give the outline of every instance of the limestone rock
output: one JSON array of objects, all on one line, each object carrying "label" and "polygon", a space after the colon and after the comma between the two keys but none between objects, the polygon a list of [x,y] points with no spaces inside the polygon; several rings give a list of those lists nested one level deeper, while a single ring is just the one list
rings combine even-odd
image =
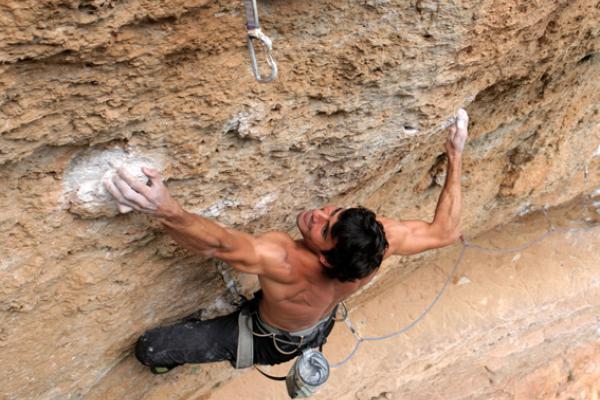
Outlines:
[{"label": "limestone rock", "polygon": [[[363,204],[388,217],[431,219],[444,174],[443,158],[444,128],[458,107],[466,107],[471,117],[470,140],[465,151],[463,231],[471,237],[521,215],[557,205],[600,188],[600,26],[597,0],[494,1],[490,0],[432,1],[293,1],[259,2],[262,29],[272,38],[281,75],[269,85],[256,84],[250,71],[241,1],[174,0],[6,0],[0,3],[0,294],[0,359],[4,368],[0,397],[48,399],[107,397],[109,390],[126,389],[127,398],[138,399],[169,393],[198,397],[235,373],[223,366],[202,366],[173,380],[152,378],[130,356],[132,344],[144,330],[204,310],[224,310],[228,298],[226,282],[211,262],[178,248],[155,223],[137,212],[118,216],[99,185],[106,157],[140,164],[151,161],[165,173],[170,190],[186,209],[217,218],[219,222],[254,233],[275,229],[293,232],[298,211],[331,202],[344,206]],[[389,271],[410,271],[415,259],[396,261]],[[120,387],[123,376],[136,383]]]}]

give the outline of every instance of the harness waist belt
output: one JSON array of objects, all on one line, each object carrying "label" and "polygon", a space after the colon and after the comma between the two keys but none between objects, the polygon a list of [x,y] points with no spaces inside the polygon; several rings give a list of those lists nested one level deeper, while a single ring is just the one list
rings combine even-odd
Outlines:
[{"label": "harness waist belt", "polygon": [[[267,323],[261,318],[257,308],[253,310],[248,307],[243,307],[239,313],[238,322],[238,343],[236,364],[236,368],[246,368],[254,365],[253,354],[253,346],[254,336],[265,337],[265,336],[272,337],[274,346],[281,354],[293,354],[305,347],[312,341],[316,339],[321,333],[325,331],[327,325],[334,317],[337,311],[337,305],[330,315],[322,319],[312,326],[298,331],[291,332],[280,329]],[[297,346],[291,351],[283,351],[277,343]],[[296,342],[291,342],[290,339],[300,339]],[[257,328],[260,332],[255,332],[255,323]]]},{"label": "harness waist belt", "polygon": [[312,326],[298,331],[289,332],[278,328],[271,325],[266,322],[261,318],[259,313],[257,313],[257,322],[259,322],[261,328],[265,330],[270,333],[290,336],[297,337],[305,337],[309,336],[314,333],[318,332],[321,327],[325,324],[331,320],[337,309],[337,305],[333,312],[329,315],[325,317]]}]

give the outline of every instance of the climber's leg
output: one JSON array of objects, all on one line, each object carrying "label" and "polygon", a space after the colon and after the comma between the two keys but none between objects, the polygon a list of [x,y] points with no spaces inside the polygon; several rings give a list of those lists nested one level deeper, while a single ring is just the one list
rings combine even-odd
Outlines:
[{"label": "climber's leg", "polygon": [[135,348],[135,355],[142,364],[149,366],[154,373],[163,373],[177,366],[187,363],[204,363],[228,360],[235,362],[238,338],[238,311],[229,315],[205,321],[196,320],[178,323],[169,326],[159,327],[149,331],[139,338]]}]

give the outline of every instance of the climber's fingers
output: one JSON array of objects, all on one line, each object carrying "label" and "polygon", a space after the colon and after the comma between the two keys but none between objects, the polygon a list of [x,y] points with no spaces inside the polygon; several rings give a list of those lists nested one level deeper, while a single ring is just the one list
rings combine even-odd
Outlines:
[{"label": "climber's fingers", "polygon": [[455,123],[450,126],[448,130],[448,137],[446,145],[449,151],[451,150],[461,153],[464,149],[468,134],[468,124],[469,118],[467,112],[461,108],[457,112]]},{"label": "climber's fingers", "polygon": [[133,211],[133,208],[120,203],[117,203],[117,207],[120,213],[124,214],[129,212]]},{"label": "climber's fingers", "polygon": [[103,181],[105,189],[117,200],[117,207],[120,213],[126,213],[134,209],[138,210],[135,205],[126,200],[120,191],[115,185],[112,180],[107,178]]},{"label": "climber's fingers", "polygon": [[136,191],[124,180],[118,175],[114,175],[112,181],[114,185],[125,199],[127,201],[126,205],[134,206],[132,207],[139,211],[150,211],[156,209],[156,206],[146,197],[142,194]]},{"label": "climber's fingers", "polygon": [[134,207],[137,211],[144,211],[153,210],[157,207],[142,194],[133,190],[120,176],[116,175],[113,178],[113,183],[121,193],[127,202]]},{"label": "climber's fingers", "polygon": [[445,145],[448,151],[450,151],[454,150],[454,139],[456,135],[457,128],[455,123],[451,123],[453,124],[448,127],[448,133]]},{"label": "climber's fingers", "polygon": [[464,136],[466,136],[468,127],[469,117],[466,111],[462,108],[460,108],[457,112],[456,120],[456,124],[458,133]]},{"label": "climber's fingers", "polygon": [[149,179],[152,187],[153,186],[158,186],[163,184],[161,175],[160,174],[158,170],[151,168],[147,167],[143,167],[142,171]]},{"label": "climber's fingers", "polygon": [[451,123],[453,124],[448,127],[448,138],[449,140],[453,140],[454,136],[455,136],[457,131],[456,125],[455,123]]},{"label": "climber's fingers", "polygon": [[132,189],[146,198],[149,198],[151,190],[149,186],[142,182],[137,179],[128,172],[125,168],[122,167],[117,169],[117,173],[120,178]]}]

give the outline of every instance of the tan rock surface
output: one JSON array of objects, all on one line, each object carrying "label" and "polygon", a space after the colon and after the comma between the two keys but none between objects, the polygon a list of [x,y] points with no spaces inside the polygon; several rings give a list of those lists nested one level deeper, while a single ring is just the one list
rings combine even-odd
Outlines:
[{"label": "tan rock surface", "polygon": [[[258,85],[250,75],[240,1],[5,0],[0,5],[0,271],[0,357],[3,367],[0,397],[47,399],[79,398],[111,391],[132,399],[170,389],[175,399],[204,392],[236,373],[219,366],[203,367],[158,380],[145,373],[129,356],[134,339],[146,329],[202,309],[209,315],[232,309],[221,275],[211,264],[176,247],[151,220],[136,214],[116,216],[98,184],[101,168],[94,160],[151,159],[162,167],[173,191],[187,208],[254,233],[270,229],[292,230],[296,211],[330,201],[345,205],[362,203],[386,215],[407,218],[430,218],[443,178],[442,127],[455,108],[465,105],[472,117],[472,137],[466,151],[464,232],[471,236],[530,211],[563,203],[582,192],[590,193],[600,186],[599,46],[600,10],[597,1],[464,1],[451,3],[371,1],[259,2],[264,30],[273,38],[281,74],[274,84]],[[389,271],[414,271],[427,256],[395,261]]]}]

